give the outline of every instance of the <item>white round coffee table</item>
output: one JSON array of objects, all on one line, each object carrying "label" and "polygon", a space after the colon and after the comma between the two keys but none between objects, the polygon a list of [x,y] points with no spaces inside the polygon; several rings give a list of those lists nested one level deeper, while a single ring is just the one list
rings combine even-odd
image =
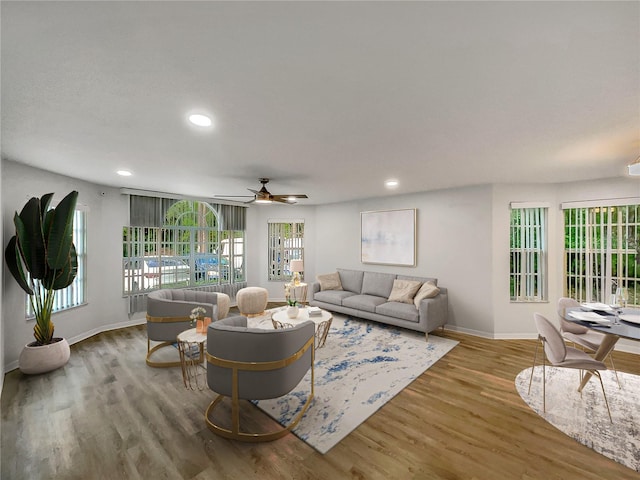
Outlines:
[{"label": "white round coffee table", "polygon": [[272,321],[274,328],[289,328],[308,320],[312,321],[316,324],[315,341],[315,348],[317,349],[324,346],[332,321],[332,316],[330,312],[324,310],[320,310],[321,315],[315,316],[310,316],[308,313],[308,308],[300,308],[296,318],[290,318],[287,314],[286,307],[285,309],[277,311],[272,314]]}]

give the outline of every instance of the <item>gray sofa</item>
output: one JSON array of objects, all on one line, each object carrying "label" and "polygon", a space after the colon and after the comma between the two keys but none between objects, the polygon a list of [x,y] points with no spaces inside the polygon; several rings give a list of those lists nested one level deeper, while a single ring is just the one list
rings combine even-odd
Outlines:
[{"label": "gray sofa", "polygon": [[338,269],[342,290],[321,290],[319,281],[311,284],[310,300],[309,304],[327,310],[422,332],[427,336],[430,332],[446,324],[448,315],[448,297],[446,288],[439,287],[440,291],[435,297],[422,299],[418,308],[412,303],[388,302],[395,279],[425,282],[430,281],[437,285],[437,279],[372,272],[356,270]]}]

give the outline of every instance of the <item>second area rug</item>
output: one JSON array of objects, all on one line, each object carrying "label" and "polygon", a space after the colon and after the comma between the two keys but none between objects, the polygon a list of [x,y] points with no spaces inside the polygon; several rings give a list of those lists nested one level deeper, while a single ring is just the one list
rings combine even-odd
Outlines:
[{"label": "second area rug", "polygon": [[577,390],[579,383],[579,374],[577,370],[546,366],[546,413],[543,409],[542,374],[542,366],[536,366],[534,371],[531,392],[528,394],[531,368],[527,368],[518,374],[515,381],[516,389],[525,402],[539,415],[561,431],[588,447],[636,471],[640,471],[640,377],[622,372],[618,372],[619,386],[613,371],[609,370],[601,373],[613,421],[609,419],[600,383],[597,378],[592,378],[585,387],[581,395]]}]

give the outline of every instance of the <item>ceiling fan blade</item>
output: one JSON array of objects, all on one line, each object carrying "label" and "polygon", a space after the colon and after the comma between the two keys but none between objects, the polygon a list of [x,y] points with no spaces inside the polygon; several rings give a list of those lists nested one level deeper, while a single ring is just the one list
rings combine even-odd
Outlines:
[{"label": "ceiling fan blade", "polygon": [[246,189],[249,190],[249,191],[255,193],[253,194],[258,194],[259,192],[259,191],[248,188]]},{"label": "ceiling fan blade", "polygon": [[254,195],[213,195],[213,198],[245,198],[254,197]]},{"label": "ceiling fan blade", "polygon": [[304,194],[289,194],[285,195],[273,195],[274,200],[275,199],[278,198],[278,199],[297,198],[308,198],[308,196]]},{"label": "ceiling fan blade", "polygon": [[275,202],[287,204],[294,204],[298,202],[295,200],[292,201],[287,198],[289,197],[283,198],[276,198],[281,196],[274,196],[272,199],[273,202]]}]

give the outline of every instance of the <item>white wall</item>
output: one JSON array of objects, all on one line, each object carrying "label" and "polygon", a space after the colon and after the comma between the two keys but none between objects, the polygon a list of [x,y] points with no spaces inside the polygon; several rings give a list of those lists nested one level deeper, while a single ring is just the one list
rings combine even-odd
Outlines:
[{"label": "white wall", "polygon": [[317,230],[316,207],[281,204],[273,204],[269,205],[255,205],[248,209],[246,234],[247,242],[246,254],[247,268],[247,286],[262,286],[268,290],[270,301],[284,301],[284,281],[268,281],[268,220],[280,220],[287,222],[298,219],[304,220],[305,224],[304,281],[314,281],[316,273],[314,268],[317,246],[314,240]]},{"label": "white wall", "polygon": [[[563,218],[557,206],[556,194],[557,185],[494,185],[493,204],[493,300],[495,324],[494,338],[537,338],[533,323],[533,313],[538,312],[551,319],[555,319],[555,304],[562,291],[562,277],[557,277],[557,272],[562,272],[562,268],[557,269],[555,265],[562,265],[563,235]],[[548,225],[548,289],[551,298],[546,303],[510,303],[510,258],[509,254],[510,242],[510,202],[545,202],[550,203]]]},{"label": "white wall", "polygon": [[[129,324],[126,301],[122,296],[121,272],[122,256],[122,228],[128,220],[128,206],[127,197],[120,194],[118,189],[108,188],[4,160],[2,170],[2,175],[3,249],[14,231],[12,221],[14,212],[21,210],[29,197],[53,192],[58,200],[72,190],[79,190],[78,203],[88,206],[87,229],[87,276],[88,280],[87,305],[54,314],[55,335],[67,338],[72,343],[100,331]],[[25,295],[8,271],[3,260],[4,281],[3,288],[3,366],[6,371],[16,368],[18,356],[24,345],[32,341],[34,321],[25,319]]]},{"label": "white wall", "polygon": [[[332,272],[338,267],[436,277],[449,292],[449,328],[493,338],[533,338],[535,334],[531,314],[537,310],[555,319],[555,303],[562,292],[563,260],[563,218],[558,205],[565,201],[640,196],[640,180],[622,178],[617,179],[557,185],[501,185],[460,188],[406,195],[388,196],[338,204],[314,206],[273,205],[251,207],[247,213],[246,267],[248,284],[268,288],[270,300],[277,301],[285,298],[281,282],[268,282],[267,225],[269,219],[292,220],[305,219],[305,281],[312,282],[317,274]],[[128,223],[128,201],[118,190],[89,183],[4,160],[0,168],[1,182],[0,209],[3,215],[1,230],[4,247],[13,233],[13,212],[21,209],[30,196],[53,192],[60,198],[73,189],[80,191],[78,202],[88,206],[88,305],[53,315],[57,335],[66,337],[72,343],[103,330],[144,322],[143,313],[130,319],[127,314],[127,304],[121,293],[121,228]],[[508,251],[509,201],[550,201],[549,304],[511,304],[509,300],[509,258]],[[360,211],[417,208],[417,265],[411,268],[360,263]],[[0,321],[0,372],[16,368],[19,354],[24,345],[32,340],[33,322],[24,319],[24,294],[10,275],[3,260]],[[639,352],[637,342],[620,342],[620,347]]]},{"label": "white wall", "polygon": [[[340,268],[347,268],[421,276],[429,276],[438,278],[439,285],[449,289],[449,322],[452,327],[472,333],[488,335],[494,331],[491,283],[492,221],[492,187],[482,186],[398,196],[383,196],[379,198],[317,207],[316,219],[318,227],[315,239],[317,273],[328,273]],[[360,211],[417,208],[417,267],[404,267],[369,264],[362,264],[360,260]]]},{"label": "white wall", "polygon": [[[556,306],[559,297],[563,296],[564,260],[564,216],[560,207],[563,202],[640,197],[640,180],[627,177],[587,182],[577,182],[548,185],[494,185],[493,210],[493,284],[493,301],[495,320],[495,329],[493,334],[494,338],[535,338],[536,334],[533,325],[533,313],[537,311],[556,323],[557,319]],[[509,203],[513,201],[537,201],[550,203],[549,214],[548,278],[549,298],[546,303],[511,303],[509,297]],[[616,348],[629,351],[640,353],[638,342],[620,340]]]}]

